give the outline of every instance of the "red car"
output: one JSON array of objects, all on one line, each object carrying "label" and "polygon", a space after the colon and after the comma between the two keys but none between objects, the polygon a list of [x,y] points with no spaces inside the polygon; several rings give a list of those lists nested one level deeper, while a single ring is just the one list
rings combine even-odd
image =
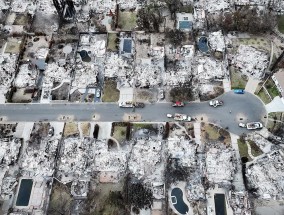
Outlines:
[{"label": "red car", "polygon": [[180,102],[178,101],[174,103],[173,102],[172,107],[184,107],[185,103],[184,105],[184,102]]}]

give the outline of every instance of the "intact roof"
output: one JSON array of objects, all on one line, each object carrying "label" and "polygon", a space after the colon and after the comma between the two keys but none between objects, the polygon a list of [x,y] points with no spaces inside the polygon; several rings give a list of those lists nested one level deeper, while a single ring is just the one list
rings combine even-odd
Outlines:
[{"label": "intact roof", "polygon": [[132,40],[130,39],[124,39],[123,46],[123,51],[126,53],[131,53],[132,47]]},{"label": "intact roof", "polygon": [[[279,70],[276,74],[275,72],[274,76],[277,80],[281,88],[284,89],[284,69]],[[283,96],[283,93],[282,94]]]}]

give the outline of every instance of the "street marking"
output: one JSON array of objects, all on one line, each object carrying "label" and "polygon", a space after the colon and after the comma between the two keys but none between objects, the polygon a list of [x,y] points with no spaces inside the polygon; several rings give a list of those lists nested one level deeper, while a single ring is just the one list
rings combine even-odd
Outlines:
[{"label": "street marking", "polygon": [[70,115],[60,115],[58,119],[58,120],[63,121],[74,121],[74,116]]},{"label": "street marking", "polygon": [[125,113],[123,117],[123,121],[141,121],[141,117],[142,118],[140,114],[129,114]]},{"label": "street marking", "polygon": [[0,116],[0,122],[5,121],[7,121],[7,117],[5,116]]}]

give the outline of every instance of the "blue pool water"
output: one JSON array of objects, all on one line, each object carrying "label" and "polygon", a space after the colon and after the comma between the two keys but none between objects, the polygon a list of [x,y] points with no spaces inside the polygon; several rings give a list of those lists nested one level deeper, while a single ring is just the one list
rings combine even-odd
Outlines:
[{"label": "blue pool water", "polygon": [[206,37],[200,37],[198,42],[198,46],[199,50],[203,52],[207,52],[209,48],[208,47],[208,41]]},{"label": "blue pool water", "polygon": [[188,21],[179,21],[179,29],[192,29],[192,22]]},{"label": "blue pool water", "polygon": [[216,194],[214,195],[215,209],[216,215],[227,215],[226,210],[225,195],[223,194]]},{"label": "blue pool water", "polygon": [[130,39],[124,39],[123,44],[123,51],[126,53],[131,53],[132,51],[132,40]]},{"label": "blue pool water", "polygon": [[33,182],[33,180],[31,179],[22,179],[21,182],[17,198],[16,205],[17,206],[28,206],[30,198]]},{"label": "blue pool water", "polygon": [[181,189],[179,188],[174,188],[171,192],[172,203],[175,203],[175,199],[176,200],[176,204],[174,204],[173,205],[175,208],[180,214],[185,215],[189,210],[188,206],[187,206],[183,200],[183,193]]}]

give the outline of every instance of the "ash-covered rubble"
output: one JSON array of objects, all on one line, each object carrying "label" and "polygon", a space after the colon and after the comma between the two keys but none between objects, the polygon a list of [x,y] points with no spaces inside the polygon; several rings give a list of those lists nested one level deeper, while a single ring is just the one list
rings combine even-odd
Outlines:
[{"label": "ash-covered rubble", "polygon": [[278,150],[258,157],[251,162],[247,163],[246,168],[246,176],[249,188],[249,189],[253,190],[256,195],[260,198],[264,199],[268,199],[283,200],[284,198],[284,155],[283,150]]},{"label": "ash-covered rubble", "polygon": [[11,1],[11,11],[14,12],[19,13],[23,13],[27,12],[32,15],[33,15],[36,9],[36,5],[37,3],[36,1],[26,0],[13,0],[15,1]]},{"label": "ash-covered rubble", "polygon": [[106,140],[97,140],[95,143],[95,165],[94,169],[95,171],[116,172],[121,173],[125,171],[126,169],[127,160],[129,151],[129,149],[121,149],[119,146],[115,149],[110,150],[108,146],[108,144]]},{"label": "ash-covered rubble", "polygon": [[[203,5],[205,10],[206,10],[210,13],[212,13],[222,11],[228,10],[230,9],[232,5],[232,1],[230,0],[204,0],[206,1],[202,1],[202,5]],[[200,4],[201,6],[201,1]]]},{"label": "ash-covered rubble", "polygon": [[229,203],[235,215],[251,215],[251,204],[249,200],[249,196],[247,191],[238,191],[240,192],[233,191],[229,191]]},{"label": "ash-covered rubble", "polygon": [[209,33],[208,40],[210,46],[213,51],[215,51],[224,52],[226,47],[225,42],[225,40],[221,30],[219,31]]},{"label": "ash-covered rubble", "polygon": [[44,73],[44,83],[45,87],[47,87],[49,86],[51,89],[56,81],[57,82],[61,83],[62,81],[66,81],[70,82],[70,71],[69,71],[63,67],[58,66],[56,63],[50,63],[52,64],[48,64]]},{"label": "ash-covered rubble", "polygon": [[102,65],[106,50],[106,34],[98,35],[93,35],[85,34],[81,35],[79,44],[78,49],[78,53],[76,58],[76,62],[75,77],[72,83],[72,88],[85,88],[89,86],[95,86],[96,84],[98,71],[100,65]]},{"label": "ash-covered rubble", "polygon": [[15,77],[15,72],[17,61],[18,56],[16,54],[4,53],[5,54],[0,54],[0,86],[5,88],[6,89],[4,92],[9,88]]},{"label": "ash-covered rubble", "polygon": [[22,145],[22,139],[14,137],[14,133],[16,129],[17,124],[0,124],[0,200],[2,199],[6,200],[10,199],[17,185],[17,181],[16,179],[15,172],[17,172],[18,168],[17,166],[20,154],[20,152]]},{"label": "ash-covered rubble", "polygon": [[[164,41],[164,34],[150,34],[150,38],[144,35],[137,35],[137,43],[145,43],[146,48],[141,45],[137,44],[135,49],[139,49],[141,46],[141,50],[137,50],[135,70],[135,87],[154,87],[159,86],[162,82],[162,75],[165,69],[164,66],[164,58],[165,54]],[[144,54],[147,53],[147,56]]]},{"label": "ash-covered rubble", "polygon": [[230,148],[223,149],[219,148],[209,148],[207,152],[206,153],[206,171],[205,175],[211,185],[217,184],[226,186],[226,185],[230,186],[232,181],[233,181],[234,175],[236,171],[236,162],[237,162],[236,158],[235,151]]},{"label": "ash-covered rubble", "polygon": [[52,176],[54,172],[55,165],[55,161],[59,140],[53,136],[54,128],[48,123],[35,123],[29,139],[27,143],[27,147],[23,156],[20,166],[22,175],[33,177],[36,176]]},{"label": "ash-covered rubble", "polygon": [[87,196],[89,189],[89,181],[80,180],[76,180],[72,182],[71,187],[71,193],[74,198],[78,198],[80,199],[84,198],[87,198]]},{"label": "ash-covered rubble", "polygon": [[116,3],[116,1],[109,0],[101,1],[94,0],[90,0],[89,2],[88,0],[88,5],[90,8],[91,9],[98,13],[104,13],[110,11],[115,11]]},{"label": "ash-covered rubble", "polygon": [[240,45],[238,48],[237,54],[233,57],[232,62],[233,65],[240,70],[243,74],[256,79],[260,79],[264,77],[266,69],[267,69],[269,61],[268,57],[269,58],[267,53],[261,50],[259,50],[251,46],[244,45]]},{"label": "ash-covered rubble", "polygon": [[253,132],[249,134],[248,133],[247,138],[248,140],[252,140],[262,151],[266,153],[271,151],[272,150],[274,149],[272,148],[276,148],[279,146],[274,145],[262,135],[260,133],[256,132]]},{"label": "ash-covered rubble", "polygon": [[30,64],[22,64],[19,68],[19,70],[16,78],[15,79],[14,86],[18,88],[30,87],[34,87],[36,86],[36,82],[38,74],[38,70]]},{"label": "ash-covered rubble", "polygon": [[14,191],[16,187],[18,184],[17,179],[15,177],[11,177],[10,176],[3,178],[2,183],[0,183],[0,200],[1,198],[5,200],[9,199],[11,195]]},{"label": "ash-covered rubble", "polygon": [[17,161],[20,149],[22,144],[21,139],[12,137],[5,137],[0,139],[0,167],[3,167],[8,166],[13,164]]},{"label": "ash-covered rubble", "polygon": [[187,169],[188,173],[185,177],[186,177],[186,195],[189,201],[196,201],[205,199],[205,190],[203,185],[202,178],[204,177],[204,173],[205,161],[203,157],[197,154],[197,149],[198,145],[192,140],[187,140],[183,138],[172,138],[168,140],[168,145],[167,152],[171,158],[177,159],[178,164],[183,168]]},{"label": "ash-covered rubble", "polygon": [[155,62],[155,60],[148,58],[150,59],[142,59],[138,61],[135,68],[136,74],[136,78],[135,85],[138,87],[149,87],[158,86],[162,83],[162,79],[161,74],[163,72],[164,68],[159,65],[159,61]]},{"label": "ash-covered rubble", "polygon": [[172,56],[172,57],[167,63],[167,68],[163,74],[163,84],[165,85],[172,86],[176,86],[190,81],[192,77],[192,73],[191,71],[192,67],[192,63],[194,55],[194,50],[195,50],[193,45],[185,45],[179,48],[175,48],[171,46],[165,46],[166,50],[167,56]]},{"label": "ash-covered rubble", "polygon": [[192,168],[196,166],[196,153],[197,147],[196,143],[188,140],[186,140],[183,138],[170,138],[172,139],[168,139],[168,142],[167,147],[168,145],[167,151],[170,157],[173,158],[178,159],[181,166],[188,167],[188,168],[192,167]]},{"label": "ash-covered rubble", "polygon": [[134,145],[132,150],[128,164],[129,165],[129,169],[134,176],[139,179],[145,179],[145,181],[149,180],[149,182],[160,180],[162,175],[163,175],[163,169],[161,169],[162,165],[162,145],[161,141],[157,140],[150,139],[148,140],[142,139],[138,139]]},{"label": "ash-covered rubble", "polygon": [[58,179],[64,183],[67,183],[76,179],[85,178],[89,178],[93,172],[94,166],[94,145],[95,141],[91,138],[85,138],[81,139],[78,137],[68,137],[63,140],[61,147],[61,151],[59,157],[57,170],[56,175]]},{"label": "ash-covered rubble", "polygon": [[222,80],[227,74],[228,76],[228,71],[224,62],[217,61],[209,57],[198,57],[200,58],[196,58],[195,66],[193,70],[193,73],[196,79],[198,79],[200,83],[207,83],[213,80]]},{"label": "ash-covered rubble", "polygon": [[132,86],[133,82],[134,73],[133,66],[133,60],[122,57],[115,53],[109,52],[106,54],[106,58],[104,66],[104,74],[106,78],[117,78],[120,83],[120,85]]}]

